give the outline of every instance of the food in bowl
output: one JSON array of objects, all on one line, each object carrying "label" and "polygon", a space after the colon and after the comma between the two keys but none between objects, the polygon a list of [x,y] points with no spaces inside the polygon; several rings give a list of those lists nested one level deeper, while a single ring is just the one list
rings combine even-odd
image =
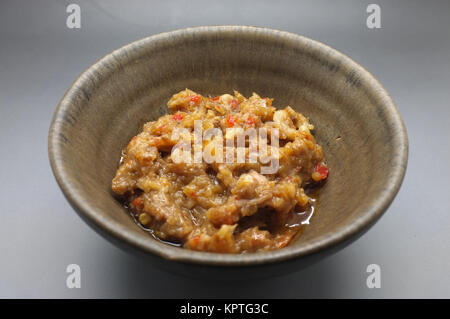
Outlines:
[{"label": "food in bowl", "polygon": [[290,107],[278,110],[272,105],[273,99],[260,97],[256,92],[248,99],[238,92],[212,97],[206,97],[187,89],[172,96],[167,103],[170,113],[145,124],[141,133],[133,137],[122,154],[120,164],[112,183],[112,190],[121,197],[138,222],[158,239],[192,250],[225,253],[245,253],[281,249],[297,237],[314,212],[315,196],[311,195],[311,189],[322,184],[327,179],[328,173],[321,146],[317,144],[311,132],[314,128],[307,118]]}]

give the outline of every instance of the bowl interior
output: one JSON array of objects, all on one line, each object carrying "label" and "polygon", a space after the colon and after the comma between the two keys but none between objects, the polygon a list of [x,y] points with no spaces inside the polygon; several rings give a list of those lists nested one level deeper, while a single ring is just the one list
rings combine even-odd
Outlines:
[{"label": "bowl interior", "polygon": [[[57,180],[71,203],[83,216],[111,235],[142,249],[170,259],[208,263],[229,263],[233,264],[258,263],[305,254],[333,244],[357,233],[370,224],[385,210],[400,186],[406,165],[407,143],[403,124],[391,99],[380,85],[369,73],[345,56],[326,46],[302,37],[279,31],[247,27],[210,27],[184,30],[146,38],[124,47],[103,58],[79,77],[63,98],[55,115],[50,134],[50,156]],[[143,124],[167,112],[166,103],[172,94],[187,87],[204,95],[216,95],[237,90],[247,96],[253,92],[275,98],[274,105],[278,107],[291,106],[308,117],[315,126],[315,136],[323,148],[330,170],[329,179],[321,190],[318,209],[302,236],[288,247],[276,252],[235,256],[187,251],[160,243],[138,227],[122,206],[112,195],[110,187],[122,150],[131,138],[141,130]]]}]

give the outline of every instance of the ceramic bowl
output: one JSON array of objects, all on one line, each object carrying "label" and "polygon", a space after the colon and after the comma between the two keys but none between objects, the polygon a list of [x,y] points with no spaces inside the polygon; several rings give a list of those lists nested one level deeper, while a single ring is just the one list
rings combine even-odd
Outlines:
[{"label": "ceramic bowl", "polygon": [[[82,218],[97,231],[116,244],[151,257],[157,265],[186,274],[226,278],[257,276],[269,276],[299,269],[329,255],[353,241],[371,227],[386,210],[399,190],[406,170],[408,147],[407,135],[399,111],[386,90],[369,72],[346,56],[323,44],[296,34],[263,28],[240,26],[216,26],[191,28],[155,35],[129,44],[105,56],[80,75],[61,100],[54,115],[49,134],[49,156],[54,175],[66,198]],[[167,112],[166,103],[171,96],[186,87],[205,95],[216,95],[237,90],[247,96],[254,92],[274,98],[274,105],[281,107],[289,105],[307,116],[315,126],[315,135],[324,152],[330,171],[328,180],[321,190],[317,212],[300,238],[285,248],[275,251],[234,255],[190,251],[159,242],[137,225],[111,191],[111,181],[117,168],[121,152],[131,138],[139,132],[145,122],[153,120]]]}]

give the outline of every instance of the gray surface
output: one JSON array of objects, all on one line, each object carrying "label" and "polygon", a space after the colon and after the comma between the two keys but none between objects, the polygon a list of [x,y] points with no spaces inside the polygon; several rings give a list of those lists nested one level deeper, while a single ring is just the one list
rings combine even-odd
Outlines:
[{"label": "gray surface", "polygon": [[[450,16],[450,1],[376,1],[382,8],[382,30],[370,30],[365,27],[366,6],[374,1],[340,1],[338,6],[331,1],[236,1],[228,1],[226,5],[213,1],[167,1],[163,2],[135,1],[70,1],[80,4],[82,12],[82,29],[68,30],[65,25],[67,1],[1,1],[0,6],[0,126],[1,166],[0,203],[0,297],[294,297],[450,297],[450,142],[450,89],[450,33],[447,26]],[[243,283],[196,281],[176,276],[154,268],[150,263],[117,249],[92,231],[71,209],[58,188],[50,170],[47,153],[47,133],[52,114],[59,100],[77,75],[106,53],[129,42],[152,34],[190,26],[217,24],[239,24],[265,26],[295,32],[328,44],[351,57],[371,71],[389,91],[398,105],[407,126],[410,143],[409,166],[403,186],[385,216],[362,238],[337,254],[303,271],[277,278]],[[69,290],[65,285],[67,264],[78,263],[82,270],[82,288]],[[382,272],[382,285],[380,289],[367,289],[366,284],[366,266],[372,263],[380,264]]]}]

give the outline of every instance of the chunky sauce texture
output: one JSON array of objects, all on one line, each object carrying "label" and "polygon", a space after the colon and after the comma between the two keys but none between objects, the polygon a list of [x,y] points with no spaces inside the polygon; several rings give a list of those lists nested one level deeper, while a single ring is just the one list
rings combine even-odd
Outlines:
[{"label": "chunky sauce texture", "polygon": [[[308,222],[314,210],[314,198],[308,195],[305,189],[323,184],[329,173],[325,163],[321,146],[317,144],[311,132],[314,128],[305,117],[288,106],[283,109],[277,109],[272,106],[273,99],[261,97],[254,93],[249,99],[235,91],[233,95],[225,94],[215,97],[205,97],[187,89],[172,96],[167,105],[171,113],[145,124],[142,132],[132,138],[124,151],[119,167],[112,181],[112,190],[123,199],[137,221],[159,239],[193,250],[226,253],[244,253],[279,249],[287,245],[300,234],[304,224]],[[240,129],[263,128],[268,132],[268,155],[274,152],[269,138],[277,128],[279,140],[278,155],[278,168],[275,173],[261,175],[262,162],[250,163],[249,141],[245,145],[245,163],[211,162],[178,162],[173,159],[172,148],[180,142],[194,143],[194,124],[195,120],[201,120],[203,129],[216,128],[223,132],[223,151],[227,149],[226,140],[236,139]],[[184,129],[184,134],[173,134],[175,129]],[[203,147],[215,141],[203,140]]]}]

